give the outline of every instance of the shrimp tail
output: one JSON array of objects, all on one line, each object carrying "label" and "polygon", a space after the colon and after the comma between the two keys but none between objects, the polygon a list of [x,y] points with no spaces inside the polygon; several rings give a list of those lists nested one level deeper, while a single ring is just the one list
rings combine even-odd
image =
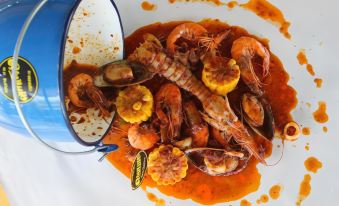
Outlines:
[{"label": "shrimp tail", "polygon": [[86,93],[88,96],[100,110],[103,114],[106,117],[110,115],[109,109],[109,105],[108,101],[100,90],[96,87],[91,84],[87,84],[85,85],[86,89]]}]

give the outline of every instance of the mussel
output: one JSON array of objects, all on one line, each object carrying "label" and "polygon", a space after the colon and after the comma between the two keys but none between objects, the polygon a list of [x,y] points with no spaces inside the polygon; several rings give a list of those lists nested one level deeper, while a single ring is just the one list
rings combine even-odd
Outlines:
[{"label": "mussel", "polygon": [[115,62],[109,63],[99,68],[97,72],[94,76],[94,82],[95,86],[100,87],[123,87],[142,83],[153,78],[154,74],[148,71],[143,65],[136,63],[131,63],[125,60],[121,60]]},{"label": "mussel", "polygon": [[255,132],[259,135],[263,136],[270,140],[272,140],[275,134],[275,126],[274,119],[271,107],[263,97],[258,97],[249,93],[245,93],[242,97],[241,102],[242,112],[244,120],[245,120],[252,129]]},{"label": "mussel", "polygon": [[250,156],[246,153],[234,151],[228,151],[224,149],[206,148],[193,148],[185,151],[186,155],[194,166],[203,172],[209,175],[214,176],[227,176],[236,174],[242,171],[247,165]]}]

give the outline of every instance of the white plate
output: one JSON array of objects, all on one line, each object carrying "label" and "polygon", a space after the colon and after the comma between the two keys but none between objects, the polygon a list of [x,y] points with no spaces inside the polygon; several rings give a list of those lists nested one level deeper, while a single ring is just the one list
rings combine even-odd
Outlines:
[{"label": "white plate", "polygon": [[[339,30],[337,26],[339,2],[327,0],[320,3],[314,0],[286,1],[271,0],[270,2],[277,6],[291,23],[290,32],[293,38],[289,41],[279,33],[277,27],[263,20],[252,13],[237,7],[230,11],[225,7],[218,7],[205,3],[185,3],[169,4],[167,0],[155,1],[158,8],[154,11],[145,11],[140,8],[141,1],[129,0],[117,0],[125,31],[127,35],[141,26],[158,21],[189,20],[199,21],[204,18],[217,18],[230,24],[244,27],[251,33],[270,39],[271,51],[281,59],[285,68],[291,76],[290,84],[297,90],[299,103],[293,113],[295,119],[301,124],[311,128],[311,136],[301,136],[297,142],[286,142],[283,160],[276,166],[272,167],[258,166],[262,176],[260,188],[245,198],[253,203],[262,194],[267,194],[270,187],[275,184],[282,184],[284,188],[280,198],[276,201],[270,200],[267,205],[295,205],[297,198],[300,183],[307,172],[304,166],[304,160],[311,156],[317,157],[323,164],[323,168],[316,174],[311,173],[312,179],[311,184],[312,188],[311,195],[301,204],[306,206],[335,205],[337,201],[336,196],[339,192],[339,186],[338,182],[339,166],[337,159],[339,140],[336,136],[339,131],[337,124],[339,113],[339,94],[338,73]],[[96,162],[98,155],[94,155],[83,157],[71,157],[61,156],[42,148],[31,139],[21,138],[4,130],[0,130],[0,181],[3,183],[13,205],[37,206],[44,205],[52,206],[57,205],[69,206],[144,205],[155,205],[147,199],[143,190],[131,191],[129,180],[107,162],[100,164]],[[323,86],[320,90],[316,88],[312,78],[307,72],[304,67],[299,65],[296,56],[300,48],[305,48],[310,63],[314,66],[316,75],[324,80]],[[312,112],[316,110],[318,101],[327,101],[327,110],[330,120],[325,124],[330,130],[326,134],[322,132],[322,126],[313,120]],[[192,201],[188,200],[183,201],[167,197],[151,189],[159,197],[166,200],[167,205],[196,205]],[[54,143],[59,146],[70,149],[78,149],[80,145],[69,143]],[[305,151],[304,146],[310,142],[310,151]],[[239,201],[220,205],[239,205]],[[311,109],[305,105],[306,101],[312,104]],[[273,158],[278,154],[274,153]]]}]

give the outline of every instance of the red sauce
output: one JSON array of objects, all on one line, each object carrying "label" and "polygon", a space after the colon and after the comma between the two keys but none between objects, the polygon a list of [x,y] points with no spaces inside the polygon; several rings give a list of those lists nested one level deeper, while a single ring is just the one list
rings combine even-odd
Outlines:
[{"label": "red sauce", "polygon": [[322,86],[323,80],[319,78],[315,78],[314,81],[316,83],[316,87],[319,88],[323,87]]},{"label": "red sauce", "polygon": [[323,165],[317,158],[313,157],[309,157],[304,163],[306,169],[310,172],[317,173],[317,171],[323,167]]},{"label": "red sauce", "polygon": [[232,9],[233,8],[238,5],[238,2],[236,1],[231,1],[227,3],[228,8]]},{"label": "red sauce", "polygon": [[310,128],[306,127],[305,127],[303,128],[302,129],[302,134],[306,136],[310,135]]},{"label": "red sauce", "polygon": [[77,54],[80,53],[81,49],[78,47],[74,47],[72,51],[73,54]]},{"label": "red sauce", "polygon": [[147,1],[143,1],[141,5],[142,9],[147,11],[151,11],[156,9],[156,5],[151,3]]},{"label": "red sauce", "polygon": [[[204,174],[190,165],[186,176],[182,181],[171,186],[159,186],[146,174],[142,187],[156,187],[161,193],[181,199],[190,199],[202,204],[214,204],[224,202],[232,201],[240,199],[248,194],[258,190],[260,183],[261,176],[256,167],[258,163],[253,157],[249,162],[248,166],[240,173],[235,175],[224,177],[215,177]],[[287,84],[289,77],[280,61],[276,56],[272,54],[271,63],[271,71],[270,76],[263,80],[264,85],[265,96],[272,107],[276,124],[278,130],[281,130],[286,123],[293,120],[290,114],[291,110],[295,107],[297,102],[295,90]],[[121,129],[118,130],[112,129],[110,133],[104,140],[105,143],[114,143],[119,145],[119,150],[108,156],[108,160],[119,170],[128,177],[130,176],[131,164],[125,157],[130,148],[127,145],[126,132],[129,126],[128,124],[122,122],[117,119],[113,125]],[[165,40],[174,27],[183,22],[172,22],[164,24],[157,23],[140,28],[131,35],[125,39],[126,53],[127,57],[143,40],[143,34],[150,33]],[[210,32],[216,34],[227,29],[231,29],[232,33],[219,47],[228,49],[221,49],[221,55],[230,57],[230,48],[234,40],[242,36],[251,36],[256,38],[268,47],[266,43],[259,38],[252,35],[242,28],[228,25],[216,20],[206,20],[200,23]],[[229,100],[232,106],[240,97],[240,93],[248,90],[244,84],[240,82],[237,89],[229,95]],[[157,76],[156,80],[152,80],[146,85],[152,85],[149,89],[154,90],[160,86],[161,82],[167,81]],[[260,60],[255,59],[255,70],[260,73]],[[271,146],[267,146],[267,155],[271,154]]]},{"label": "red sauce", "polygon": [[155,203],[155,206],[165,206],[166,204],[165,200],[163,199],[158,198],[157,196],[152,193],[148,192],[147,193],[147,198],[151,201]]},{"label": "red sauce", "polygon": [[258,16],[266,20],[273,21],[271,22],[276,23],[280,26],[279,30],[286,38],[290,39],[291,35],[288,30],[291,23],[287,21],[284,16],[282,12],[275,6],[268,1],[264,0],[249,0],[246,4],[242,4],[241,7],[242,7],[249,10],[253,12]]},{"label": "red sauce", "polygon": [[252,206],[252,204],[248,201],[244,199],[242,201],[241,199],[240,206]]},{"label": "red sauce", "polygon": [[327,133],[328,131],[328,129],[325,125],[323,128],[323,132]]},{"label": "red sauce", "polygon": [[296,204],[296,206],[301,206],[302,201],[303,201],[308,197],[311,192],[311,183],[310,185],[311,180],[311,176],[308,174],[307,173],[304,177],[304,178],[300,185],[298,198]]},{"label": "red sauce", "polygon": [[255,202],[258,204],[266,203],[270,200],[269,199],[268,195],[264,194],[262,195],[261,195],[259,199]]},{"label": "red sauce", "polygon": [[313,67],[311,64],[307,64],[306,68],[308,72],[311,76],[314,76],[315,74]]},{"label": "red sauce", "polygon": [[302,49],[302,51],[301,49],[297,55],[297,59],[300,65],[308,64],[308,62],[307,58],[305,54],[305,50]]},{"label": "red sauce", "polygon": [[269,193],[270,197],[274,200],[277,200],[280,196],[280,192],[281,194],[282,189],[281,185],[275,185],[271,187],[269,191]]},{"label": "red sauce", "polygon": [[[315,73],[312,65],[308,63],[308,60],[305,54],[305,50],[303,49],[301,49],[297,55],[297,58],[300,65],[306,65],[306,69],[311,76],[315,76]],[[317,81],[319,81],[318,79]]]},{"label": "red sauce", "polygon": [[314,113],[313,111],[313,116],[316,122],[317,121],[319,123],[325,123],[327,122],[329,118],[326,112],[326,109],[327,107],[325,102],[319,101],[321,102],[318,102],[319,107],[318,108]]}]

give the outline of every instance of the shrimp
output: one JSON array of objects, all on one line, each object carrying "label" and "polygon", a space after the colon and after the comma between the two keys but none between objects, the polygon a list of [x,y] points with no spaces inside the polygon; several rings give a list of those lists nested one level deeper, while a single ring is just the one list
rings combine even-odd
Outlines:
[{"label": "shrimp", "polygon": [[[195,69],[194,65],[198,63],[200,59],[200,50],[199,46],[200,38],[207,35],[207,30],[202,26],[196,23],[183,23],[174,28],[167,38],[167,50],[174,58],[176,60],[187,66],[190,66],[190,69],[194,70]],[[176,44],[180,38],[188,41],[181,42],[180,45]]]},{"label": "shrimp", "polygon": [[175,46],[175,44],[179,38],[183,38],[189,40],[193,42],[199,40],[199,37],[207,33],[207,30],[202,26],[196,23],[183,23],[174,28],[167,38],[167,50],[173,54],[175,53],[178,47],[176,44]]},{"label": "shrimp", "polygon": [[206,147],[208,140],[209,136],[209,132],[208,125],[202,119],[198,110],[195,105],[191,100],[190,102],[186,102],[183,107],[185,114],[186,119],[188,123],[190,134],[192,136],[193,140],[193,146],[200,147]]},{"label": "shrimp", "polygon": [[89,108],[95,105],[100,109],[104,116],[108,116],[110,115],[109,108],[109,104],[107,100],[101,91],[94,85],[93,78],[89,75],[82,73],[80,73],[72,78],[68,86],[68,95],[70,100],[75,106],[80,107]]},{"label": "shrimp", "polygon": [[159,140],[160,138],[157,133],[150,128],[148,128],[148,126],[144,124],[143,125],[137,124],[133,124],[128,130],[128,139],[131,146],[136,149],[145,150],[152,148]]},{"label": "shrimp", "polygon": [[163,84],[160,89],[157,93],[155,99],[155,111],[160,122],[160,126],[161,136],[163,143],[167,143],[170,142],[179,136],[183,117],[182,116],[182,99],[180,89],[175,84],[171,83]]},{"label": "shrimp", "polygon": [[239,65],[241,73],[241,76],[243,80],[253,93],[260,95],[263,93],[261,90],[262,83],[261,82],[257,75],[256,75],[251,61],[254,57],[256,55],[260,56],[263,60],[263,74],[262,72],[263,78],[269,74],[270,54],[267,48],[264,47],[260,42],[253,38],[249,37],[240,37],[234,41],[232,46],[231,51],[232,58],[236,60]]},{"label": "shrimp", "polygon": [[[215,56],[217,49],[222,41],[228,36],[230,30],[227,30],[218,34],[218,35],[210,37],[206,29],[202,26],[196,23],[184,23],[176,27],[169,35],[167,41],[167,49],[172,56],[173,54],[174,60],[178,60],[178,61],[187,66],[195,65],[200,61],[198,60],[203,60],[205,56]],[[179,38],[183,38],[189,41],[189,45],[185,42],[178,46],[175,44]],[[212,55],[205,55],[207,50],[207,54],[211,53]],[[191,70],[194,70],[195,68],[191,66]],[[206,58],[207,61],[210,58]]]},{"label": "shrimp", "polygon": [[179,62],[172,59],[167,55],[163,49],[152,42],[145,41],[137,48],[134,51],[128,58],[129,61],[135,61],[145,65],[149,71],[156,73],[175,83],[180,87],[196,96],[202,104],[204,109],[207,114],[202,114],[205,121],[212,125],[218,126],[218,130],[225,131],[232,135],[235,140],[245,148],[259,160],[266,165],[263,154],[259,150],[259,148],[253,137],[250,135],[245,127],[232,110],[227,99],[213,93],[199,80],[194,76],[187,66],[184,65]]}]

